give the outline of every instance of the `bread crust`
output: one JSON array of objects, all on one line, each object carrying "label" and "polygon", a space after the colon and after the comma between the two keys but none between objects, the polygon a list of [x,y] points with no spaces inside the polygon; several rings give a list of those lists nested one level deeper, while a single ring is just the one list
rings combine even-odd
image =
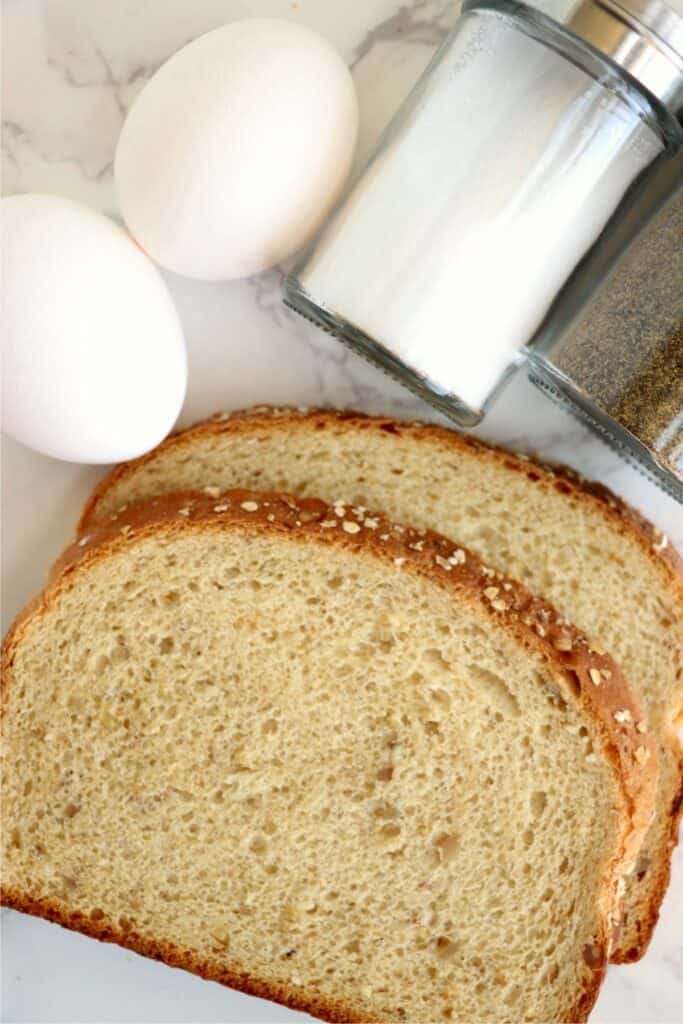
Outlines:
[{"label": "bread crust", "polygon": [[[619,845],[607,868],[600,908],[604,933],[596,937],[597,963],[567,1020],[585,1021],[596,998],[618,915],[620,880],[635,857],[653,812],[657,785],[656,744],[643,723],[642,710],[610,656],[592,649],[587,639],[561,617],[551,605],[532,596],[522,585],[485,566],[477,556],[435,533],[397,525],[365,509],[341,504],[331,507],[319,500],[249,491],[231,491],[217,498],[194,492],[178,493],[131,505],[70,546],[56,564],[47,587],[16,620],[2,647],[2,709],[6,706],[15,652],[32,621],[40,617],[88,566],[146,538],[162,534],[172,539],[188,531],[227,530],[287,536],[293,540],[331,545],[391,564],[393,571],[413,572],[460,593],[509,632],[523,647],[541,657],[561,685],[563,699],[577,702],[595,723],[605,757],[613,768],[616,784],[622,793],[625,820]],[[347,1007],[313,998],[286,986],[254,978],[131,933],[92,921],[53,902],[1,889],[0,901],[13,908],[36,914],[107,941],[116,941],[134,950],[251,993],[278,1000],[331,1021],[365,1021],[371,1019]]]},{"label": "bread crust", "polygon": [[153,941],[132,930],[124,931],[113,922],[91,920],[87,915],[61,907],[56,901],[31,898],[18,893],[0,890],[2,904],[10,908],[39,917],[103,942],[114,943],[146,957],[193,973],[206,980],[214,981],[240,992],[280,1003],[294,1010],[299,1010],[332,1024],[370,1024],[374,1018],[359,1013],[337,1001],[323,999],[294,987],[254,976],[237,968],[232,969],[217,961],[202,958],[169,943]]},{"label": "bread crust", "polygon": [[139,458],[116,466],[98,483],[83,509],[77,528],[78,536],[94,528],[99,515],[99,507],[103,499],[114,486],[135,473],[142,465],[155,460],[159,452],[188,445],[208,434],[247,433],[255,427],[270,422],[279,426],[294,426],[315,427],[316,423],[343,424],[353,429],[378,430],[406,436],[428,436],[463,450],[475,451],[483,457],[500,462],[510,469],[523,474],[534,483],[587,501],[599,508],[606,519],[636,537],[650,559],[669,568],[671,581],[678,591],[679,600],[683,603],[683,559],[665,535],[639,512],[603,485],[589,480],[570,467],[552,464],[455,431],[435,424],[418,421],[402,421],[387,417],[371,416],[355,411],[315,408],[280,407],[261,405],[246,409],[217,414],[170,435],[156,448]]},{"label": "bread crust", "polygon": [[[619,533],[633,539],[673,593],[683,621],[683,559],[665,535],[633,508],[601,484],[589,481],[569,467],[551,465],[434,424],[398,421],[390,417],[372,417],[353,411],[261,406],[220,414],[171,435],[158,448],[137,460],[115,467],[98,485],[84,508],[78,529],[80,535],[96,526],[101,504],[112,489],[135,473],[143,465],[155,459],[158,452],[184,448],[207,436],[231,433],[248,435],[252,430],[272,424],[273,428],[312,430],[342,425],[352,431],[381,431],[398,435],[432,439],[443,445],[462,451],[476,452],[478,457],[524,475],[533,486],[556,491],[592,507]],[[666,740],[680,762],[679,786],[670,803],[668,837],[659,862],[653,870],[647,904],[639,906],[629,923],[630,941],[624,945],[616,944],[611,955],[612,963],[634,962],[642,957],[650,941],[670,879],[671,856],[677,844],[683,805],[683,749],[673,729]],[[672,708],[674,722],[683,723],[683,684],[676,706]]]},{"label": "bread crust", "polygon": [[[243,970],[228,968],[223,964],[196,956],[169,943],[154,942],[133,931],[124,932],[112,922],[94,921],[79,912],[68,911],[52,901],[37,899],[0,889],[1,905],[44,919],[102,942],[117,944],[138,954],[190,972],[206,980],[213,981],[249,995],[277,1002],[294,1010],[302,1011],[331,1024],[380,1024],[374,1016],[362,1014],[338,1001],[324,999],[291,986],[256,977]],[[589,984],[566,1016],[566,1024],[585,1024],[597,998],[605,971],[604,964],[593,970]]]}]

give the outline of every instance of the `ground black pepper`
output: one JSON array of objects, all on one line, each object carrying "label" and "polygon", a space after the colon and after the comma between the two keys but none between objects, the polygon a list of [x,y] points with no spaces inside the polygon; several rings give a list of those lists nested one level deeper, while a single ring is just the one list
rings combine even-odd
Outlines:
[{"label": "ground black pepper", "polygon": [[579,326],[552,352],[552,362],[604,411],[648,447],[660,463],[683,481],[683,193],[682,189],[654,218],[629,250]]}]

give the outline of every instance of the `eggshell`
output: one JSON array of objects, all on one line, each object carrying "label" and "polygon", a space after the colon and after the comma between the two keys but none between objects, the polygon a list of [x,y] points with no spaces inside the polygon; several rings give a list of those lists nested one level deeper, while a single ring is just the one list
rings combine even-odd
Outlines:
[{"label": "eggshell", "polygon": [[41,452],[70,462],[107,463],[136,457],[160,442],[173,426],[182,405],[186,384],[186,354],[181,326],[169,292],[158,270],[122,229],[110,219],[66,199],[48,195],[25,194],[2,199],[3,253],[2,295],[4,314],[2,345],[2,428],[17,440]]},{"label": "eggshell", "polygon": [[116,151],[115,178],[120,208],[128,228],[148,254],[165,267],[185,276],[208,280],[239,278],[264,270],[295,252],[309,239],[328,213],[350,169],[357,134],[358,110],[354,84],[345,63],[327,41],[315,33],[285,20],[255,18],[234,22],[199,37],[165,63],[139,94],[124,124]]}]

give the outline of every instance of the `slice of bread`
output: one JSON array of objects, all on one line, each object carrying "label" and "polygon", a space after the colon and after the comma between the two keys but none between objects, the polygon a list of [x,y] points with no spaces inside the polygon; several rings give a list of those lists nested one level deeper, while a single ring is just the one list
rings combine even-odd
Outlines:
[{"label": "slice of bread", "polygon": [[524,582],[616,657],[635,692],[641,697],[660,743],[660,783],[656,817],[627,888],[621,937],[613,953],[616,962],[638,959],[646,950],[668,882],[671,856],[676,841],[683,793],[683,760],[674,728],[683,703],[683,589],[679,562],[666,538],[605,489],[587,483],[568,471],[549,469],[516,455],[441,428],[364,417],[359,414],[262,408],[203,423],[169,439],[150,455],[119,468],[103,481],[84,512],[82,530],[124,503],[184,488],[264,487],[332,500],[340,497],[384,510],[392,519],[438,530],[468,546],[494,567]]},{"label": "slice of bread", "polygon": [[657,748],[616,665],[528,592],[437,535],[405,529],[360,509],[252,492],[232,492],[224,496],[176,495],[135,506],[71,548],[44,593],[14,626],[4,647],[3,718],[3,902],[243,989],[337,1021],[574,1021],[586,1019],[601,980],[622,879],[653,810]]}]

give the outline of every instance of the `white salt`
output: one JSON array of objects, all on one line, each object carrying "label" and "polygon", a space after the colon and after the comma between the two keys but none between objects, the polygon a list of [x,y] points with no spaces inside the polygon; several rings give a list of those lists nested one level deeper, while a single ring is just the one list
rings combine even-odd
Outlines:
[{"label": "white salt", "polygon": [[384,145],[327,228],[298,280],[313,300],[362,330],[439,390],[454,394],[479,410],[514,355],[531,338],[563,283],[600,233],[630,184],[663,148],[660,139],[622,100],[568,61],[498,18],[464,18],[456,42],[435,67],[401,130],[391,129]]}]

